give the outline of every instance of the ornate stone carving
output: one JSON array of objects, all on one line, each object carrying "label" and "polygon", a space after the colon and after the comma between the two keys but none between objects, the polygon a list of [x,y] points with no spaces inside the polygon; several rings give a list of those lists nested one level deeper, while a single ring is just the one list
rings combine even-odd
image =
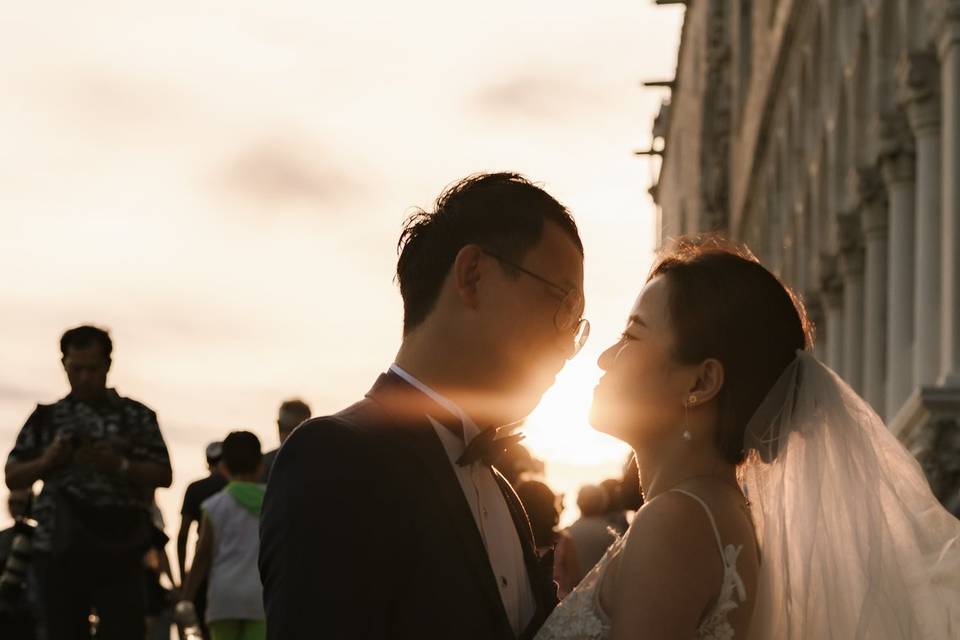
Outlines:
[{"label": "ornate stone carving", "polygon": [[885,198],[885,192],[883,183],[880,173],[876,168],[869,166],[862,166],[856,168],[851,174],[853,191],[861,204],[872,203]]},{"label": "ornate stone carving", "polygon": [[934,494],[955,515],[960,516],[960,421],[954,416],[941,416],[935,417],[921,429],[914,431],[904,443],[917,458],[929,481]]},{"label": "ornate stone carving", "polygon": [[898,98],[901,103],[921,102],[934,97],[939,89],[939,65],[934,51],[912,51],[903,54],[897,66],[898,90]]},{"label": "ornate stone carving", "polygon": [[886,112],[879,117],[879,147],[878,160],[884,180],[888,185],[906,182],[912,182],[915,178],[915,150],[914,139],[906,113],[899,108]]},{"label": "ornate stone carving", "polygon": [[819,257],[820,261],[820,287],[824,301],[826,302],[827,307],[837,309],[842,308],[843,281],[838,269],[838,256],[833,254],[825,253],[821,253]]},{"label": "ornate stone carving", "polygon": [[941,116],[941,109],[939,97],[939,64],[933,51],[914,51],[903,54],[897,66],[898,86],[898,100],[906,107],[909,124],[916,136],[928,134],[932,135],[939,131]]},{"label": "ornate stone carving", "polygon": [[845,277],[862,274],[864,266],[864,237],[859,209],[854,209],[837,215],[838,232],[840,255],[840,266],[841,272]]},{"label": "ornate stone carving", "polygon": [[924,8],[928,25],[928,31],[936,36],[938,48],[942,57],[947,47],[960,43],[960,0],[926,0]]},{"label": "ornate stone carving", "polygon": [[888,185],[913,182],[915,180],[916,168],[915,154],[911,151],[902,151],[888,155],[881,160],[881,167],[884,179]]},{"label": "ornate stone carving", "polygon": [[851,189],[856,195],[862,232],[865,236],[870,237],[874,234],[886,232],[888,222],[886,213],[887,205],[887,195],[880,171],[874,167],[858,167],[850,174],[852,183]]}]

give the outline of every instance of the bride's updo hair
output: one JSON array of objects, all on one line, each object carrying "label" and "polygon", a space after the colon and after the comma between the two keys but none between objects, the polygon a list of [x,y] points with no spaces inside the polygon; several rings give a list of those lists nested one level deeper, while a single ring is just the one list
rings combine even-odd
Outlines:
[{"label": "bride's updo hair", "polygon": [[719,405],[715,444],[729,463],[740,464],[745,460],[744,432],[749,420],[788,364],[794,359],[796,350],[813,348],[814,333],[801,300],[771,272],[767,270],[745,246],[733,244],[718,236],[678,239],[658,258],[648,279],[663,275],[667,279],[668,309],[675,339],[674,358],[684,364],[695,364],[711,357],[719,360],[724,366],[724,384],[717,397]]}]

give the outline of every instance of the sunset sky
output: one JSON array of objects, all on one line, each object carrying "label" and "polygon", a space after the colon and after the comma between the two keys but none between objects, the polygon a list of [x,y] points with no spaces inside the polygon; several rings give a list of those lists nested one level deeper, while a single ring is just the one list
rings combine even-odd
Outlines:
[{"label": "sunset sky", "polygon": [[640,88],[640,80],[672,78],[683,9],[654,6],[652,0],[487,2],[323,3],[287,0],[221,3],[172,0],[161,7],[116,0],[72,4],[37,1],[6,12],[0,30],[0,308],[0,440],[5,454],[35,403],[54,401],[68,391],[59,361],[58,339],[65,327],[88,322],[109,328],[116,344],[111,384],[156,410],[174,461],[174,486],[157,494],[173,536],[184,486],[204,473],[203,446],[237,428],[255,431],[268,449],[276,446],[275,412],[282,399],[300,395],[320,414],[334,412],[359,398],[392,360],[400,339],[401,299],[392,278],[401,223],[413,206],[427,207],[443,186],[473,171],[516,170],[542,184],[575,213],[585,243],[587,311],[594,335],[528,422],[529,445],[547,464],[547,478],[571,505],[578,484],[618,475],[627,448],[590,430],[585,420],[601,350],[617,336],[652,260],[654,221],[650,162],[631,153],[646,146],[663,92]]}]

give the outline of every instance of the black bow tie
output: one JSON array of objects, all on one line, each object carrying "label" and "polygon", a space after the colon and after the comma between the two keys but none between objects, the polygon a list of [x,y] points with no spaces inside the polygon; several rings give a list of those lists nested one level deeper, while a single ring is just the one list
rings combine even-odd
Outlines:
[{"label": "black bow tie", "polygon": [[478,461],[489,466],[494,465],[500,456],[523,440],[525,436],[521,434],[510,435],[497,438],[498,428],[489,428],[484,430],[469,443],[464,452],[456,462],[461,466],[468,466]]}]

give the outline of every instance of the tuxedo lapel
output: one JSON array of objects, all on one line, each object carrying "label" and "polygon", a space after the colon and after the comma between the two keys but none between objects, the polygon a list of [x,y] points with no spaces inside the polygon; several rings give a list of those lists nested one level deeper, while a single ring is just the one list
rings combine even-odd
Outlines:
[{"label": "tuxedo lapel", "polygon": [[494,476],[508,506],[521,545],[528,574],[536,603],[536,611],[525,632],[519,636],[521,640],[533,637],[557,604],[557,587],[553,580],[552,567],[543,565],[552,565],[552,557],[546,557],[550,562],[544,563],[537,553],[532,529],[524,507],[512,487],[503,475],[493,468]]},{"label": "tuxedo lapel", "polygon": [[408,435],[402,441],[424,466],[460,539],[470,571],[483,593],[487,605],[503,631],[503,637],[509,638],[514,636],[508,619],[481,535],[446,452],[427,415],[445,424],[452,417],[448,412],[393,373],[381,375],[367,396],[384,409],[394,422],[394,426]]}]

